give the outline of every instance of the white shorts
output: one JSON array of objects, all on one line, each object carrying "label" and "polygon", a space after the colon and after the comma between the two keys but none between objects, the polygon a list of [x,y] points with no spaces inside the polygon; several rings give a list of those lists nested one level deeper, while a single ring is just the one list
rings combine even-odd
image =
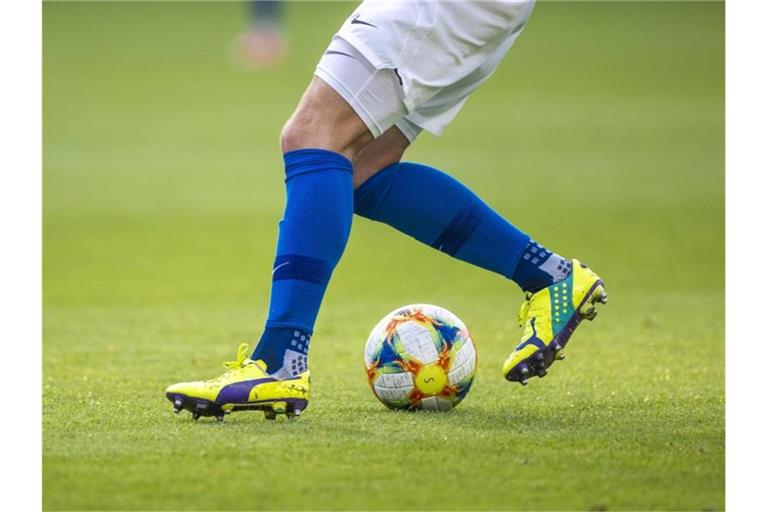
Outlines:
[{"label": "white shorts", "polygon": [[491,76],[522,30],[532,11],[535,0],[517,0],[504,2],[474,1],[415,1],[365,0],[350,16],[335,35],[317,67],[315,74],[341,94],[366,124],[374,136],[378,136],[392,126],[396,126],[412,141],[422,128],[439,136],[457,114],[470,94]]}]

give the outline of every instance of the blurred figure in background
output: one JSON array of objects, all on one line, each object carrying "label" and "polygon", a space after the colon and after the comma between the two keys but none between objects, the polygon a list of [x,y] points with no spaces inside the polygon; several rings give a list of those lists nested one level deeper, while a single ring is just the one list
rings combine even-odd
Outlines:
[{"label": "blurred figure in background", "polygon": [[247,4],[248,27],[238,38],[236,46],[236,57],[239,65],[246,69],[255,71],[274,67],[280,64],[284,59],[287,47],[283,26],[283,18],[284,6],[281,0],[249,0]]}]

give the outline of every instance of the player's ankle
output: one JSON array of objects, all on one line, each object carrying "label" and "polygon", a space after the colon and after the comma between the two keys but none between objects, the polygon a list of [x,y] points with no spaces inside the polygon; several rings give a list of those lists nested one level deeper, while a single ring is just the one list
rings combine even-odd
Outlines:
[{"label": "player's ankle", "polygon": [[572,271],[572,262],[549,250],[531,239],[522,254],[514,271],[512,278],[525,292],[535,293],[547,287],[560,282],[568,278]]},{"label": "player's ankle", "polygon": [[262,360],[267,367],[266,372],[278,378],[289,378],[297,376],[307,369],[307,356],[311,334],[301,329],[278,327],[266,327],[251,356],[252,360]]}]

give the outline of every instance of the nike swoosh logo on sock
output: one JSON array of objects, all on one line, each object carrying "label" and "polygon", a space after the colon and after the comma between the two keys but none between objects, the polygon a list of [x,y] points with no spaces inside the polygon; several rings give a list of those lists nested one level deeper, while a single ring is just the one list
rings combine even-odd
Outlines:
[{"label": "nike swoosh logo on sock", "polygon": [[273,268],[272,274],[274,277],[275,272],[282,267],[287,265],[291,262],[289,261],[282,263],[279,265]]}]

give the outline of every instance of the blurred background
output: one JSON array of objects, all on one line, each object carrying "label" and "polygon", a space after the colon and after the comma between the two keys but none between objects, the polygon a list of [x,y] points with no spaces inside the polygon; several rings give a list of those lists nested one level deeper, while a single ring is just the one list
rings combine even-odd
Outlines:
[{"label": "blurred background", "polygon": [[[215,428],[171,415],[161,391],[171,382],[217,375],[219,361],[231,359],[239,341],[256,339],[266,315],[274,243],[284,198],[279,135],[331,37],[356,4],[347,2],[288,2],[256,12],[245,2],[45,2],[43,23],[44,379],[44,505],[46,509],[396,508],[687,509],[723,506],[724,106],[724,10],[721,2],[539,2],[525,31],[493,78],[476,92],[441,139],[423,133],[405,157],[450,171],[544,246],[589,263],[607,280],[611,302],[594,324],[580,330],[566,360],[548,378],[521,390],[500,381],[499,366],[519,336],[515,315],[522,297],[513,283],[444,256],[388,228],[356,217],[350,243],[330,285],[313,340],[313,402],[300,424],[279,428],[246,414]],[[360,357],[369,329],[392,308],[414,302],[437,303],[457,313],[472,330],[479,352],[478,380],[465,403],[444,417],[391,414],[367,390]],[[507,501],[509,482],[537,500]],[[267,472],[259,455],[259,449],[276,454]],[[552,474],[580,475],[550,487]],[[298,483],[285,478],[299,464]]]}]

